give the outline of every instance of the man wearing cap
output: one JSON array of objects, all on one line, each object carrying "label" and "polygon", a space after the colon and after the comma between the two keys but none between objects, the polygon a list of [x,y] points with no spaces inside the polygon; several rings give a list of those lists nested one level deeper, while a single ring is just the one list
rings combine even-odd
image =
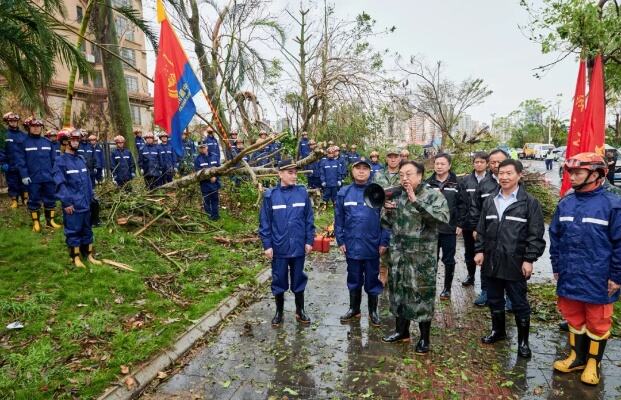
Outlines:
[{"label": "man wearing cap", "polygon": [[379,162],[379,153],[376,151],[372,151],[369,156],[370,157],[371,173],[371,178],[369,178],[373,181],[375,176],[379,171],[383,170],[384,166]]},{"label": "man wearing cap", "polygon": [[[200,187],[203,200],[203,205],[204,211],[208,214],[210,219],[215,221],[219,219],[219,190],[221,186],[220,182],[220,178],[216,176],[213,176],[208,179],[200,181]],[[213,156],[208,153],[208,146],[206,143],[202,143],[199,147],[199,153],[194,162],[194,170],[198,171],[202,169],[220,166],[218,162]]]},{"label": "man wearing cap", "polygon": [[306,315],[304,307],[304,292],[307,281],[307,276],[304,272],[305,255],[311,252],[315,234],[313,209],[307,192],[303,185],[297,185],[297,168],[295,163],[290,159],[280,161],[278,168],[280,181],[277,186],[266,191],[260,212],[259,227],[259,233],[263,246],[265,256],[272,261],[272,292],[275,297],[276,307],[276,312],[272,321],[273,327],[281,324],[283,319],[284,299],[284,294],[290,287],[295,296],[296,318],[300,323],[309,324],[311,319]]},{"label": "man wearing cap", "polygon": [[561,372],[583,371],[580,378],[583,383],[596,386],[600,380],[600,367],[611,330],[614,303],[619,299],[621,283],[621,197],[605,188],[608,169],[606,161],[601,155],[594,153],[581,153],[564,161],[564,170],[568,172],[573,191],[562,198],[558,204],[549,229],[550,237],[550,255],[554,276],[557,281],[558,308],[569,325],[569,345],[571,350],[568,358],[554,362],[554,370]]},{"label": "man wearing cap", "polygon": [[160,158],[157,144],[155,144],[154,135],[151,131],[145,134],[145,143],[142,147],[139,153],[139,164],[145,183],[146,188],[149,190],[155,189],[159,184],[162,168],[160,162]]},{"label": "man wearing cap", "polygon": [[61,227],[54,220],[56,201],[55,187],[52,175],[52,170],[56,156],[49,140],[41,136],[42,130],[44,125],[42,120],[37,119],[33,119],[29,125],[28,130],[28,137],[24,140],[18,153],[17,166],[22,177],[22,183],[28,187],[29,196],[28,203],[28,208],[30,211],[33,223],[33,232],[40,232],[41,228],[39,218],[40,216],[39,211],[42,204],[44,207],[46,225],[56,229]]},{"label": "man wearing cap", "polygon": [[[242,139],[238,138],[235,147],[232,147],[231,152],[231,159],[236,157],[245,149],[244,143]],[[245,179],[240,175],[236,174],[230,177],[235,186],[239,186],[241,182]],[[249,162],[250,158],[248,154],[245,154],[242,158],[243,161]],[[241,167],[241,163],[237,163],[235,167]]]},{"label": "man wearing cap", "polygon": [[359,159],[360,159],[360,156],[358,152],[357,151],[357,145],[353,144],[350,147],[350,151],[348,155],[347,154],[349,166],[350,165],[353,164],[353,163]]},{"label": "man wearing cap", "polygon": [[212,158],[216,158],[219,164],[221,161],[220,148],[219,143],[216,137],[215,138],[215,133],[212,127],[208,125],[207,130],[207,134],[202,142],[207,145],[208,153]]},{"label": "man wearing cap", "polygon": [[310,147],[310,143],[308,138],[308,134],[306,131],[302,132],[302,138],[300,139],[298,152],[299,156],[299,160],[300,159],[306,158],[309,154],[310,155],[312,151]]},{"label": "man wearing cap", "polygon": [[338,190],[342,185],[341,164],[336,155],[336,146],[328,147],[327,158],[321,161],[319,165],[321,185],[323,189],[323,200],[326,204],[329,200],[334,205],[336,201],[336,197]]},{"label": "man wearing cap", "polygon": [[18,158],[24,141],[27,137],[26,133],[19,129],[20,116],[12,112],[8,112],[2,117],[7,125],[7,135],[5,139],[5,163],[6,167],[3,168],[6,177],[8,189],[8,194],[11,200],[10,208],[18,208],[18,197],[21,196],[24,206],[28,198],[27,186],[23,185],[22,180],[18,166]]},{"label": "man wearing cap", "polygon": [[229,154],[230,155],[232,150],[236,147],[238,138],[238,133],[236,130],[232,130],[228,139],[229,147],[230,147]]},{"label": "man wearing cap", "polygon": [[[348,166],[347,156],[341,153],[341,148],[345,153],[347,149],[348,148],[344,147],[335,146],[335,152],[336,158],[339,162],[340,166],[339,169],[339,179],[341,182],[344,181],[347,176]],[[346,145],[341,145],[344,146]]]},{"label": "man wearing cap", "polygon": [[[400,162],[399,151],[394,148],[387,150],[386,157],[386,168],[377,172],[373,178],[373,182],[378,184],[385,189],[391,187],[399,185],[399,166]],[[388,279],[388,269],[390,265],[390,260],[389,249],[381,256],[380,279],[385,286]]]},{"label": "man wearing cap", "polygon": [[380,319],[377,311],[378,297],[383,290],[383,286],[379,279],[380,255],[385,252],[389,244],[390,236],[388,230],[380,226],[380,209],[367,207],[364,201],[364,192],[370,182],[371,165],[366,159],[361,158],[351,163],[351,174],[354,182],[340,189],[337,195],[335,211],[334,226],[337,245],[346,258],[347,266],[347,285],[350,296],[349,310],[339,319],[344,322],[360,317],[361,313],[360,307],[363,286],[368,298],[369,321],[371,325],[380,326]]},{"label": "man wearing cap", "polygon": [[88,135],[88,142],[86,146],[84,146],[84,151],[83,155],[85,159],[89,173],[91,179],[92,187],[95,187],[96,183],[102,182],[103,176],[103,169],[104,163],[103,156],[103,152],[100,145],[97,142],[97,137],[94,135]]},{"label": "man wearing cap", "polygon": [[[252,166],[266,166],[269,162],[269,155],[270,145],[264,147],[253,152],[251,156]],[[267,140],[267,134],[265,131],[261,131],[258,138],[255,143],[259,143],[263,142]]]},{"label": "man wearing cap", "polygon": [[174,175],[178,172],[178,167],[177,156],[171,145],[168,141],[169,137],[168,133],[162,132],[159,136],[161,142],[158,148],[160,160],[160,164],[162,169],[161,184],[172,182]]},{"label": "man wearing cap", "polygon": [[46,132],[46,136],[51,143],[54,151],[55,157],[57,157],[61,155],[62,154],[60,141],[59,143],[58,138],[58,133],[56,130],[52,129]]},{"label": "man wearing cap", "polygon": [[110,158],[110,162],[113,179],[116,185],[120,187],[125,187],[126,184],[135,177],[135,164],[133,156],[129,150],[125,148],[125,137],[119,135],[114,138],[114,140],[116,147],[111,153]]}]

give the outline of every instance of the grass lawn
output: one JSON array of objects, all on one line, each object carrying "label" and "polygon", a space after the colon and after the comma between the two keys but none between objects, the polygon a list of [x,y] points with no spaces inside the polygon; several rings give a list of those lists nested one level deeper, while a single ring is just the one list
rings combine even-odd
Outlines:
[{"label": "grass lawn", "polygon": [[[0,399],[94,398],[112,382],[122,377],[122,366],[133,368],[172,342],[187,327],[242,285],[253,285],[258,272],[267,266],[258,243],[225,245],[216,243],[212,236],[234,238],[252,235],[257,226],[257,214],[255,210],[234,215],[225,212],[212,234],[181,234],[153,228],[137,239],[129,230],[105,227],[95,229],[95,247],[99,258],[106,258],[125,263],[135,269],[136,273],[120,271],[110,266],[91,266],[86,270],[76,270],[70,266],[62,232],[47,229],[41,234],[31,233],[29,217],[22,206],[17,210],[7,210],[8,201],[4,197],[0,202],[0,322]],[[147,238],[168,254],[176,263],[158,254],[148,242]],[[25,326],[20,330],[6,330],[6,324],[20,320]],[[197,213],[196,221],[207,223],[206,217]]]}]

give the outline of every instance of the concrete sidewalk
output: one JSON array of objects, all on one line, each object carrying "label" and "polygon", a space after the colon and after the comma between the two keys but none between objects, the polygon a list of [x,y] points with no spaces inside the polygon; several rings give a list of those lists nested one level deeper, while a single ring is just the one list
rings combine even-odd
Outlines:
[{"label": "concrete sidewalk", "polygon": [[[496,358],[503,371],[509,371],[510,382],[477,382],[466,379],[459,389],[451,391],[458,398],[513,398],[590,399],[621,398],[621,352],[616,340],[610,341],[603,367],[604,382],[594,389],[580,383],[577,375],[562,376],[552,373],[552,361],[566,352],[565,335],[552,327],[532,326],[531,345],[534,355],[531,360],[517,360],[514,325],[511,316],[507,318],[511,339],[494,347],[486,347],[477,343],[477,338],[489,329],[488,309],[471,309],[476,292],[471,288],[462,288],[460,282],[466,274],[463,262],[458,264],[451,302],[438,303],[431,340],[434,356],[421,364],[423,358],[412,355],[418,329],[412,324],[413,343],[392,345],[382,343],[380,338],[394,328],[394,319],[386,310],[387,296],[381,296],[380,305],[383,327],[377,328],[369,327],[366,308],[366,294],[363,298],[363,316],[359,323],[341,324],[338,317],[347,310],[348,301],[344,258],[333,249],[330,254],[313,254],[307,262],[309,281],[307,292],[307,310],[313,323],[305,328],[294,320],[293,296],[288,292],[285,305],[285,322],[281,328],[273,328],[270,323],[274,310],[272,297],[268,289],[262,299],[250,306],[223,329],[213,342],[200,349],[180,372],[143,397],[147,399],[232,399],[329,398],[430,398],[452,398],[442,391],[442,384],[431,379],[429,392],[414,393],[408,390],[408,383],[403,374],[403,363],[432,370],[431,377],[446,375],[441,364],[443,358],[463,350],[442,347],[443,335],[468,337],[464,346],[485,352],[488,358]],[[549,279],[551,271],[545,257],[534,267],[537,272],[533,280],[538,281]],[[470,371],[483,366],[472,364],[467,358],[460,361],[462,369]],[[439,266],[438,289],[441,284],[443,267]],[[459,241],[458,260],[462,259],[463,250]]]}]

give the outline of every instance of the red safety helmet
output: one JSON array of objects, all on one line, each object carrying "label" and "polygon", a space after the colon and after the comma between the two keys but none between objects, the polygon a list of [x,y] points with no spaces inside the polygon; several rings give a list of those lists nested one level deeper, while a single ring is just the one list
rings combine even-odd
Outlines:
[{"label": "red safety helmet", "polygon": [[74,129],[69,132],[68,137],[70,139],[79,139],[83,136],[83,132],[79,129]]},{"label": "red safety helmet", "polygon": [[608,167],[606,162],[602,156],[596,153],[592,152],[583,152],[569,158],[565,160],[564,165],[564,169],[568,171],[575,169],[586,169],[591,171],[595,171],[602,170],[604,174],[600,176],[606,176],[608,172]]},{"label": "red safety helmet", "polygon": [[17,114],[11,111],[12,112],[7,112],[7,113],[3,115],[3,120],[7,122],[12,121],[18,121],[20,120],[20,116]]},{"label": "red safety helmet", "polygon": [[32,127],[37,126],[43,127],[44,125],[43,121],[39,119],[34,118],[30,121],[28,126]]},{"label": "red safety helmet", "polygon": [[58,141],[61,142],[68,141],[70,132],[74,130],[72,127],[65,127],[59,131],[57,137]]}]

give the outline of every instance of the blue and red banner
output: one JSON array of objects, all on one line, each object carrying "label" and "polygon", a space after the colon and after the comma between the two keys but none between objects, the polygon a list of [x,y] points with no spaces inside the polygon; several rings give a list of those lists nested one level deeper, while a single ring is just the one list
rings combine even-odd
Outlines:
[{"label": "blue and red banner", "polygon": [[157,5],[158,20],[161,24],[159,46],[154,79],[154,122],[171,135],[171,145],[178,156],[183,156],[182,134],[196,113],[196,108],[192,98],[202,89],[200,83],[190,65],[187,57],[167,18],[162,2],[158,0]]}]

